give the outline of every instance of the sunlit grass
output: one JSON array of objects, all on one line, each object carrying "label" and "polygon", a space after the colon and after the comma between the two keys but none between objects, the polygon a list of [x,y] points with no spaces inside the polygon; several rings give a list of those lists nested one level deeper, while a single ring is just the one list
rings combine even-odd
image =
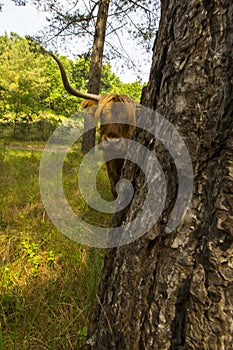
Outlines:
[{"label": "sunlit grass", "polygon": [[[72,241],[59,232],[47,216],[40,197],[39,182],[39,168],[41,152],[36,149],[43,149],[43,144],[30,144],[31,150],[6,148],[1,150],[0,167],[0,257],[1,262],[0,271],[0,350],[25,349],[76,349],[80,347],[87,333],[89,314],[95,295],[103,260],[103,254],[102,250],[85,247]],[[66,158],[64,168],[64,189],[69,202],[75,212],[87,221],[93,224],[105,226],[109,224],[110,216],[90,209],[83,200],[78,190],[76,174],[83,155],[80,149],[80,145],[76,145],[73,151]],[[107,200],[111,198],[106,171],[103,167],[99,172],[98,181],[98,190],[104,194]],[[22,143],[15,146],[23,146]]]}]

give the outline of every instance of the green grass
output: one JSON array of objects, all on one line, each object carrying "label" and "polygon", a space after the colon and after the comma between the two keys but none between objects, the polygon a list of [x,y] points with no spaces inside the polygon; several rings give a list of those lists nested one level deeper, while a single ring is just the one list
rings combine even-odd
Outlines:
[{"label": "green grass", "polygon": [[[49,349],[47,350],[80,349],[87,333],[90,313],[99,279],[103,260],[103,251],[83,246],[69,239],[56,229],[47,216],[40,197],[39,184],[39,166],[43,144],[30,143],[31,150],[13,149],[8,147],[0,149],[0,281],[0,350],[30,350]],[[83,156],[78,143],[66,158],[64,169],[64,189],[67,197],[76,213],[89,222],[98,225],[105,226],[109,225],[110,216],[90,209],[83,200],[75,183],[77,170]],[[107,199],[112,200],[106,171],[103,167],[98,173],[98,189]],[[23,146],[20,142],[15,146]]]}]

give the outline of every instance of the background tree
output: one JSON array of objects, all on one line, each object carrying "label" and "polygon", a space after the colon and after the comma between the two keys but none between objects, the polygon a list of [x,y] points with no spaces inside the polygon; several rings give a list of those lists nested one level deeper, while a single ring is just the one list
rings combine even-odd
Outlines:
[{"label": "background tree", "polygon": [[[103,59],[104,46],[108,15],[108,12],[110,0],[102,0],[98,2],[98,12],[96,21],[94,39],[91,57],[90,69],[88,85],[88,92],[90,93],[99,94],[100,90],[101,75]],[[92,122],[88,113],[84,116],[84,131],[87,130],[83,135],[82,146],[82,151],[86,152],[90,151],[95,145],[95,138],[96,130],[95,128],[89,129]]]},{"label": "background tree", "polygon": [[[159,1],[142,0],[139,2],[132,0],[125,0],[120,2],[116,0],[111,0],[108,15],[108,24],[106,34],[105,60],[116,58],[118,61],[123,58],[128,65],[135,68],[135,72],[139,71],[139,64],[142,68],[144,60],[148,61],[149,57],[145,53],[150,51],[157,26],[160,13],[160,5]],[[97,20],[98,10],[100,8],[102,0],[96,1],[85,0],[81,1],[69,0],[65,1],[43,0],[12,0],[15,4],[24,6],[30,3],[35,5],[38,9],[47,13],[48,27],[43,30],[42,34],[43,42],[52,43],[54,46],[57,40],[57,46],[68,46],[72,41],[77,49],[77,52],[72,52],[73,55],[82,54],[91,55],[96,24]],[[128,50],[133,43],[141,48],[142,54],[138,60],[130,54]]]},{"label": "background tree", "polygon": [[[87,349],[217,349],[231,349],[233,340],[233,275],[232,260],[233,238],[233,179],[232,166],[233,148],[232,87],[233,65],[232,48],[233,42],[232,19],[233,3],[229,0],[207,2],[198,0],[188,2],[171,0],[162,2],[162,14],[154,52],[149,83],[143,94],[142,103],[151,108],[155,109],[172,122],[182,136],[188,148],[193,163],[194,177],[193,198],[185,218],[174,232],[166,233],[165,228],[177,191],[176,173],[172,165],[169,155],[143,131],[137,131],[134,136],[137,141],[144,140],[144,144],[152,151],[156,152],[161,163],[168,183],[168,189],[166,207],[162,216],[153,229],[130,245],[111,250],[107,252],[89,339]],[[127,223],[138,212],[138,203],[142,203],[146,193],[146,186],[142,186],[143,178],[133,165],[126,164],[123,175],[134,183],[136,192],[130,206],[125,211],[114,215],[115,226],[121,225],[123,220]]]}]

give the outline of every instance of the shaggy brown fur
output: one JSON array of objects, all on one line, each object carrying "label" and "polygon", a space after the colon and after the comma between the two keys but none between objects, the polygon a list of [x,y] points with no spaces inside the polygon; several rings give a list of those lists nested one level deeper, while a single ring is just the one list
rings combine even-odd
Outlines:
[{"label": "shaggy brown fur", "polygon": [[124,157],[127,150],[127,147],[124,139],[129,139],[136,125],[136,118],[135,113],[136,105],[134,100],[125,95],[111,94],[101,95],[99,102],[88,100],[83,101],[82,106],[83,109],[87,109],[87,112],[97,119],[95,120],[100,122],[100,138],[99,142],[105,158],[110,153],[117,158],[106,162],[111,188],[114,198],[117,196],[116,188],[116,184],[120,178],[122,168],[124,161]]}]

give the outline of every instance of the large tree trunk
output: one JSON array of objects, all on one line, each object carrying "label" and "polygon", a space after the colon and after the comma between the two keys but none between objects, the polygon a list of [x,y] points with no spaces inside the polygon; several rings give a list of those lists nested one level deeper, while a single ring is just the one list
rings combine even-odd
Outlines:
[{"label": "large tree trunk", "polygon": [[[170,157],[155,143],[151,145],[150,138],[146,137],[144,143],[157,152],[168,181],[168,189],[166,207],[162,216],[153,229],[141,238],[127,246],[112,249],[107,252],[93,317],[91,333],[87,345],[87,349],[126,350],[141,349],[198,349],[227,350],[233,348],[233,167],[233,96],[233,59],[232,55],[233,35],[233,4],[231,0],[212,1],[200,0],[185,1],[181,0],[164,0],[162,4],[161,20],[154,51],[153,60],[149,82],[144,94],[142,104],[155,109],[172,122],[184,139],[193,163],[194,175],[193,197],[185,217],[176,230],[171,233],[165,231],[166,221],[176,194],[176,173],[168,161]],[[140,188],[143,177],[136,172],[134,166],[125,166],[124,175],[133,180],[137,190],[133,201],[126,211],[115,215],[115,224],[121,225],[122,220],[128,221],[137,214],[139,200],[143,202],[145,194],[145,186]],[[145,135],[143,131],[135,133],[135,140],[141,140]]]},{"label": "large tree trunk", "polygon": [[[98,11],[95,30],[93,46],[90,67],[88,89],[89,93],[99,94],[100,88],[100,84],[102,68],[103,55],[105,38],[107,21],[108,16],[108,12],[110,0],[100,0],[99,3]],[[89,152],[95,145],[96,128],[90,129],[90,125],[92,125],[93,121],[88,119],[91,117],[88,113],[85,115],[84,126],[84,130],[90,130],[83,134],[82,149],[85,152]]]}]

